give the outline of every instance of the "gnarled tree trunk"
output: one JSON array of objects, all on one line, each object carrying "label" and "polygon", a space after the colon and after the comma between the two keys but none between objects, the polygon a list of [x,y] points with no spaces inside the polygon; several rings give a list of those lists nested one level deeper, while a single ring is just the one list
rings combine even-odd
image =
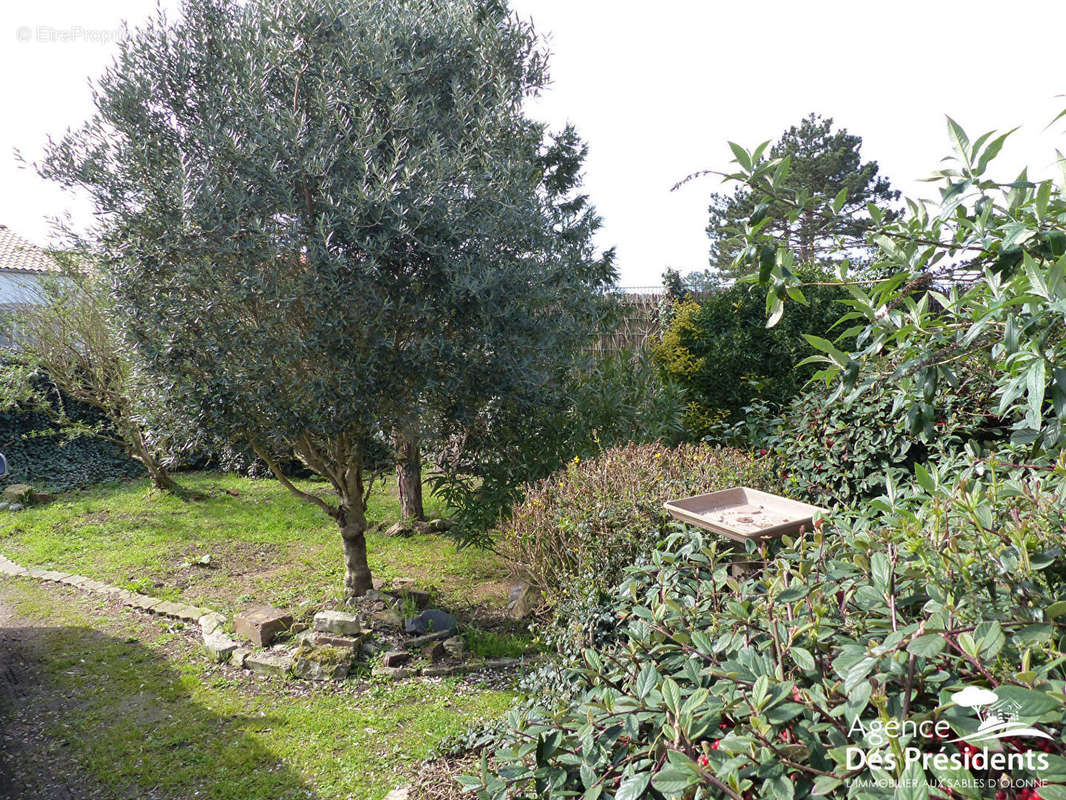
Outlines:
[{"label": "gnarled tree trunk", "polygon": [[394,440],[397,458],[396,466],[397,480],[401,510],[401,520],[421,520],[425,518],[422,490],[421,457],[418,437],[415,429],[409,428],[395,433]]},{"label": "gnarled tree trunk", "polygon": [[358,597],[363,595],[372,588],[372,578],[367,559],[367,549],[365,535],[366,526],[365,519],[361,521],[349,521],[341,527],[341,533],[344,551],[345,567],[345,575],[344,584],[346,597]]},{"label": "gnarled tree trunk", "polygon": [[177,492],[180,488],[172,479],[167,471],[153,454],[141,432],[137,429],[134,435],[130,436],[127,440],[132,440],[133,445],[130,449],[130,454],[144,466],[154,487],[164,492]]}]

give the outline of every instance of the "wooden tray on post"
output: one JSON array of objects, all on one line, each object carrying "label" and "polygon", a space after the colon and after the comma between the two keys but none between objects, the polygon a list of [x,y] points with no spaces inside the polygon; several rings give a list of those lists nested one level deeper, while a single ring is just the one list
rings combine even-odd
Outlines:
[{"label": "wooden tray on post", "polygon": [[700,528],[717,533],[739,542],[774,538],[812,528],[814,514],[827,513],[826,509],[746,487],[736,487],[728,489],[666,502],[663,506],[673,518]]}]

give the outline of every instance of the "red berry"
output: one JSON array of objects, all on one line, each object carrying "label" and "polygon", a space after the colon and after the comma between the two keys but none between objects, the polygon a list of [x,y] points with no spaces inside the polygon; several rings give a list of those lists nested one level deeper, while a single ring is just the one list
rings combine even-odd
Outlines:
[{"label": "red berry", "polygon": [[715,750],[719,749],[721,740],[717,739],[715,739],[711,744],[711,750]]},{"label": "red berry", "polygon": [[[705,754],[700,754],[697,760],[698,766],[703,767],[708,767],[710,762],[708,756]],[[716,748],[717,744],[717,740],[712,746],[712,748]]]}]

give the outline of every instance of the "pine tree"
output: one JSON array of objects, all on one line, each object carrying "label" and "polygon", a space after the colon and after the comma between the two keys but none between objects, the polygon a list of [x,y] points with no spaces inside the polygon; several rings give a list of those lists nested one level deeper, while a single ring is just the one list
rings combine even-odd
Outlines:
[{"label": "pine tree", "polygon": [[[847,190],[847,198],[838,216],[830,219],[812,214],[801,215],[796,221],[790,221],[785,207],[777,202],[758,210],[769,219],[763,234],[783,239],[794,250],[800,262],[810,266],[827,266],[845,253],[856,263],[868,258],[868,248],[861,238],[871,223],[865,206],[871,202],[884,209],[890,220],[893,213],[890,206],[900,195],[881,174],[876,160],[863,163],[860,152],[862,139],[842,128],[833,130],[833,119],[811,114],[785,132],[770,150],[770,158],[789,158],[790,170],[785,184],[789,190],[805,192],[811,197],[835,198],[842,190]],[[734,273],[733,260],[743,245],[741,228],[756,212],[756,204],[748,190],[741,188],[730,194],[713,194],[709,209],[710,265],[723,273]]]}]

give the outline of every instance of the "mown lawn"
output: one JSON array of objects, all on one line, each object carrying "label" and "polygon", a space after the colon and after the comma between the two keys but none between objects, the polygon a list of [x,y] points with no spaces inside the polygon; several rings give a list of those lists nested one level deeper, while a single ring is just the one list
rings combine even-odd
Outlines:
[{"label": "mown lawn", "polygon": [[[189,501],[153,492],[144,480],[98,487],[62,495],[54,503],[13,513],[0,512],[0,553],[24,565],[47,567],[76,573],[166,599],[181,599],[231,614],[250,604],[265,603],[288,608],[296,612],[340,599],[344,575],[338,527],[318,509],[296,498],[275,481],[250,479],[219,473],[187,473],[176,476],[183,486],[207,495],[205,499]],[[428,535],[394,539],[381,532],[400,516],[394,487],[378,487],[371,498],[368,517],[372,526],[381,526],[368,534],[369,560],[374,577],[390,580],[406,576],[433,593],[435,602],[455,612],[474,606],[501,606],[506,598],[506,573],[499,558],[478,549],[458,550],[447,537]],[[440,513],[432,496],[427,496],[427,514]],[[303,480],[301,487],[322,491],[323,484]],[[197,562],[209,555],[206,566]]]},{"label": "mown lawn", "polygon": [[377,800],[394,786],[409,778],[434,744],[475,719],[499,716],[510,700],[510,693],[467,685],[456,680],[380,683],[354,680],[326,685],[257,679],[240,670],[207,663],[188,629],[62,589],[10,578],[0,583],[0,602],[18,615],[18,635],[30,657],[29,695],[15,701],[27,706],[32,728],[59,746],[60,759],[71,759],[112,797],[207,798],[214,800],[279,800],[290,798]]}]

